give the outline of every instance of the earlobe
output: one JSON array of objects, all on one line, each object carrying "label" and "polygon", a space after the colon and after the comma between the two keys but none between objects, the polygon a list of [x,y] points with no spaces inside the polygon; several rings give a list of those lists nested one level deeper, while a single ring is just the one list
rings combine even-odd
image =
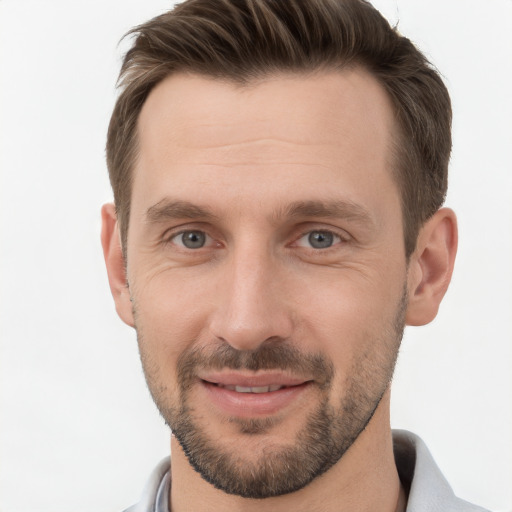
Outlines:
[{"label": "earlobe", "polygon": [[132,306],[130,298],[130,292],[127,284],[126,273],[126,268],[122,250],[117,217],[114,204],[104,204],[101,211],[102,219],[102,224],[101,239],[110,288],[115,302],[117,312],[121,319],[127,324],[133,327],[134,323]]},{"label": "earlobe", "polygon": [[410,259],[408,277],[409,302],[406,317],[406,325],[424,325],[430,322],[436,317],[439,306],[448,288],[452,275],[457,248],[458,238],[456,217],[453,211],[447,208],[443,208],[438,211],[424,224],[419,233],[416,248]]}]

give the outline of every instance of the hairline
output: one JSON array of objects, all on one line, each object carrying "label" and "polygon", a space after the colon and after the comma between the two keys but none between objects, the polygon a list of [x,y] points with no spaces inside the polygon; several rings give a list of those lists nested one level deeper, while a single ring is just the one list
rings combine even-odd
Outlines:
[{"label": "hairline", "polygon": [[[397,188],[400,203],[404,248],[407,261],[413,251],[414,247],[407,248],[409,231],[413,231],[406,220],[407,207],[404,195],[403,171],[406,149],[408,142],[396,111],[395,101],[378,75],[359,59],[353,59],[339,64],[325,63],[309,68],[284,69],[280,68],[262,69],[250,76],[221,75],[197,70],[183,68],[171,70],[152,85],[139,108],[133,131],[131,135],[131,150],[132,156],[129,171],[129,197],[120,228],[122,251],[126,264],[129,227],[130,223],[134,178],[140,154],[139,122],[142,111],[149,97],[157,86],[169,78],[178,75],[203,78],[233,86],[240,89],[250,89],[259,85],[269,79],[283,77],[297,77],[305,79],[327,73],[339,73],[347,70],[362,69],[376,81],[388,98],[391,109],[392,119],[392,131],[386,157],[386,165]],[[415,240],[417,240],[417,228]]]}]

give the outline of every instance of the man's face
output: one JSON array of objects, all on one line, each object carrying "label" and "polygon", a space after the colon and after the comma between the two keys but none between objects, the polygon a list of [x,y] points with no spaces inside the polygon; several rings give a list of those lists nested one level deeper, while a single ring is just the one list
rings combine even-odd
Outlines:
[{"label": "man's face", "polygon": [[368,423],[390,383],[402,332],[407,299],[406,288],[407,274],[399,193],[391,174],[391,149],[394,124],[390,103],[381,87],[366,72],[357,69],[314,76],[278,76],[244,87],[191,75],[176,75],[159,84],[150,95],[139,118],[140,155],[135,168],[127,253],[127,272],[144,371],[154,400],[196,470],[207,480],[229,493],[260,498],[298,490],[338,461]]}]

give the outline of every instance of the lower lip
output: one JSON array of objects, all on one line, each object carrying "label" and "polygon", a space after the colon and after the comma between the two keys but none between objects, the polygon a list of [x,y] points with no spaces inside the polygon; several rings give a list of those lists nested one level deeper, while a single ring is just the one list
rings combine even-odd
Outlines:
[{"label": "lower lip", "polygon": [[211,403],[219,408],[225,413],[231,416],[243,417],[247,418],[272,415],[278,412],[300,398],[311,386],[310,382],[295,386],[283,388],[277,391],[262,393],[243,393],[234,391],[203,381],[202,386],[208,394]]}]

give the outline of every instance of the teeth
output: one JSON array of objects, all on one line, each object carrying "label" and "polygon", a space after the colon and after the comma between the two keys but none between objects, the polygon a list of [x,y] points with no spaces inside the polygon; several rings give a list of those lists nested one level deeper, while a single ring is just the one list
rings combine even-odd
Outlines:
[{"label": "teeth", "polygon": [[[256,392],[252,390],[254,389],[263,389],[261,388],[253,388],[249,387],[235,386],[235,390],[236,392],[247,393]],[[260,390],[259,392],[261,392]]]},{"label": "teeth", "polygon": [[277,385],[248,387],[241,386],[225,385],[219,385],[219,386],[231,391],[235,391],[241,393],[264,393],[276,391],[284,387],[284,386]]}]

